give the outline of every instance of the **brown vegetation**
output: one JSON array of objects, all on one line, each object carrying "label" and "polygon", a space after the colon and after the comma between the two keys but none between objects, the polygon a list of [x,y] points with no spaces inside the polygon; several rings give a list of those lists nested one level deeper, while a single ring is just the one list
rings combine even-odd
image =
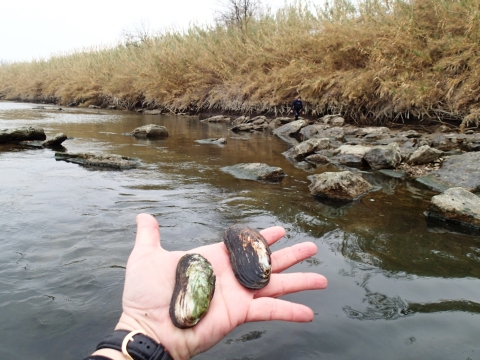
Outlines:
[{"label": "brown vegetation", "polygon": [[136,43],[122,44],[112,48],[79,52],[26,63],[17,63],[0,66],[0,98],[84,104],[113,104],[127,108],[142,106],[164,108],[176,111],[212,109],[222,111],[285,111],[292,98],[300,93],[306,102],[308,112],[317,115],[336,112],[358,123],[373,123],[398,122],[408,118],[454,120],[465,125],[478,124],[480,116],[480,59],[479,55],[480,21],[480,0],[361,0],[354,5],[347,0],[334,0],[325,9],[299,3],[285,7],[273,15],[268,13],[250,21],[247,30],[233,26],[191,27],[185,32],[171,31]]}]

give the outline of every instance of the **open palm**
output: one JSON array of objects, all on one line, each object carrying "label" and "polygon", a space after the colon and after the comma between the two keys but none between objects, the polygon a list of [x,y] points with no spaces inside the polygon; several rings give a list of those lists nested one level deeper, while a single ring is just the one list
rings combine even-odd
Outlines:
[{"label": "open palm", "polygon": [[[278,274],[283,270],[315,254],[317,249],[314,243],[302,243],[272,253],[272,275],[269,283],[265,288],[258,290],[249,290],[240,285],[233,274],[226,247],[222,242],[197,248],[186,252],[177,251],[171,252],[164,250],[160,244],[160,234],[157,221],[151,215],[141,214],[136,218],[138,227],[135,246],[128,260],[123,298],[123,312],[116,329],[131,330],[141,329],[165,347],[174,359],[187,359],[212,347],[237,326],[245,322],[275,320],[303,322],[313,321],[313,311],[304,305],[284,301],[276,298],[285,294],[305,290],[324,289],[327,285],[327,279],[321,275],[313,273]],[[215,293],[208,312],[194,328],[182,329],[175,327],[170,319],[169,306],[175,283],[175,274],[178,261],[186,253],[198,253],[205,257],[212,265],[216,276]],[[286,234],[282,227],[272,227],[261,231],[270,246]]]}]

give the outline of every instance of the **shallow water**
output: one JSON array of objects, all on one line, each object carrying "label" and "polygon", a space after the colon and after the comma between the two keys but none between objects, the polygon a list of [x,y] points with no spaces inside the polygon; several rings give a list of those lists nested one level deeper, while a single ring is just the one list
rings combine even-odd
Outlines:
[{"label": "shallow water", "polygon": [[[237,328],[211,350],[196,357],[203,359],[480,359],[480,237],[449,232],[427,226],[423,213],[435,193],[414,182],[388,178],[380,174],[364,173],[365,178],[378,187],[377,191],[348,206],[334,206],[320,202],[309,194],[307,175],[335,170],[332,166],[306,170],[296,167],[281,155],[290,145],[270,134],[233,134],[225,124],[202,124],[198,120],[164,116],[146,116],[118,111],[69,109],[62,111],[47,105],[45,110],[36,110],[32,104],[0,102],[0,129],[34,124],[43,127],[48,135],[62,131],[71,138],[64,143],[69,152],[92,151],[138,157],[142,163],[141,168],[123,171],[103,171],[55,160],[53,150],[0,145],[0,359],[79,359],[91,352],[98,341],[113,328],[120,315],[125,263],[134,243],[135,217],[140,212],[152,213],[160,223],[163,246],[169,250],[184,250],[221,240],[223,230],[234,223],[243,222],[259,229],[275,225],[285,226],[288,235],[271,248],[275,250],[303,241],[314,241],[319,247],[318,255],[288,270],[319,272],[329,279],[329,288],[323,291],[309,291],[283,297],[310,306],[316,314],[313,323],[303,324],[279,322],[247,324]],[[234,178],[220,168],[242,162],[262,162],[283,168],[287,176],[280,184],[267,184]],[[171,136],[164,140],[138,140],[123,134],[147,123],[166,125]],[[199,145],[194,140],[226,136],[227,145]]]}]

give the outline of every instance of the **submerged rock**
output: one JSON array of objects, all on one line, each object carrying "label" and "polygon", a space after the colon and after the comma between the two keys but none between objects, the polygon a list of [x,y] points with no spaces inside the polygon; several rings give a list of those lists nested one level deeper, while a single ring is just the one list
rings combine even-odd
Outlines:
[{"label": "submerged rock", "polygon": [[158,115],[162,114],[162,110],[158,109],[155,109],[151,110],[143,110],[143,114],[148,115]]},{"label": "submerged rock", "polygon": [[43,128],[28,126],[30,127],[21,127],[13,129],[0,129],[0,143],[17,143],[22,141],[41,140],[45,140],[46,136]]},{"label": "submerged rock", "polygon": [[225,138],[209,138],[211,139],[207,139],[195,140],[195,142],[202,144],[208,144],[223,145],[227,142]]},{"label": "submerged rock", "polygon": [[431,218],[443,220],[458,225],[480,229],[480,198],[474,194],[461,187],[449,188],[441,194],[432,197],[430,206],[426,215]]},{"label": "submerged rock", "polygon": [[276,182],[283,180],[285,174],[282,168],[278,167],[273,167],[263,163],[241,163],[233,166],[223,167],[221,170],[230,174],[240,179],[253,180],[269,181]]},{"label": "submerged rock", "polygon": [[223,115],[216,115],[218,116],[213,116],[202,120],[199,122],[206,123],[229,123],[231,122],[231,118]]},{"label": "submerged rock", "polygon": [[81,153],[70,153],[56,152],[55,155],[56,160],[61,160],[87,166],[100,167],[118,169],[127,169],[137,167],[139,163],[138,159],[131,158],[119,155],[113,154],[103,154]]},{"label": "submerged rock", "polygon": [[137,128],[132,131],[131,135],[137,137],[144,137],[148,138],[161,137],[168,137],[169,135],[168,131],[167,131],[166,127],[158,125],[152,124],[148,124],[150,125],[145,125]]},{"label": "submerged rock", "polygon": [[469,191],[480,191],[480,152],[470,152],[465,154],[446,157],[440,169],[432,171],[430,174],[417,178],[417,181],[435,190],[442,191],[452,187],[462,187]]},{"label": "submerged rock", "polygon": [[337,200],[354,200],[365,194],[373,189],[372,185],[365,180],[363,178],[360,174],[354,173],[350,171],[344,171],[342,172],[327,172],[320,174],[313,175],[308,178],[313,182],[309,185],[309,189],[312,195]]}]

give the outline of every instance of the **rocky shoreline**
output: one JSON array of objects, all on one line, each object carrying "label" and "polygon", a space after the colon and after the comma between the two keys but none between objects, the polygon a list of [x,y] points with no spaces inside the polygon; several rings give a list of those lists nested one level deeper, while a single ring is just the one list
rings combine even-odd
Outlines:
[{"label": "rocky shoreline", "polygon": [[[380,127],[364,127],[347,124],[340,115],[330,115],[314,120],[300,118],[296,121],[291,117],[268,118],[264,116],[242,116],[234,118],[222,115],[217,115],[199,121],[203,123],[226,123],[233,133],[268,131],[292,146],[282,154],[299,169],[310,169],[327,164],[333,164],[339,171],[325,172],[307,177],[311,182],[309,189],[313,196],[336,202],[355,201],[376,188],[363,178],[362,174],[380,172],[386,176],[409,179],[423,184],[433,190],[445,194],[447,201],[441,196],[432,198],[432,205],[425,214],[427,218],[438,220],[480,231],[480,198],[473,193],[480,191],[480,133],[472,129],[462,133],[443,125],[421,131]],[[47,139],[43,129],[34,127],[0,130],[0,143],[18,143],[24,146],[62,148],[61,152],[54,153],[56,159],[96,168],[127,169],[137,167],[140,163],[139,159],[128,158],[113,154],[68,153],[61,144],[69,138],[64,134],[55,134]],[[236,164],[221,170],[238,178],[266,182],[281,182],[285,174],[282,168],[259,163]],[[125,134],[138,138],[169,138],[168,130],[162,126],[152,124],[143,126]],[[228,138],[195,140],[201,144],[223,146],[228,143]],[[456,204],[452,211],[452,201]]]}]

